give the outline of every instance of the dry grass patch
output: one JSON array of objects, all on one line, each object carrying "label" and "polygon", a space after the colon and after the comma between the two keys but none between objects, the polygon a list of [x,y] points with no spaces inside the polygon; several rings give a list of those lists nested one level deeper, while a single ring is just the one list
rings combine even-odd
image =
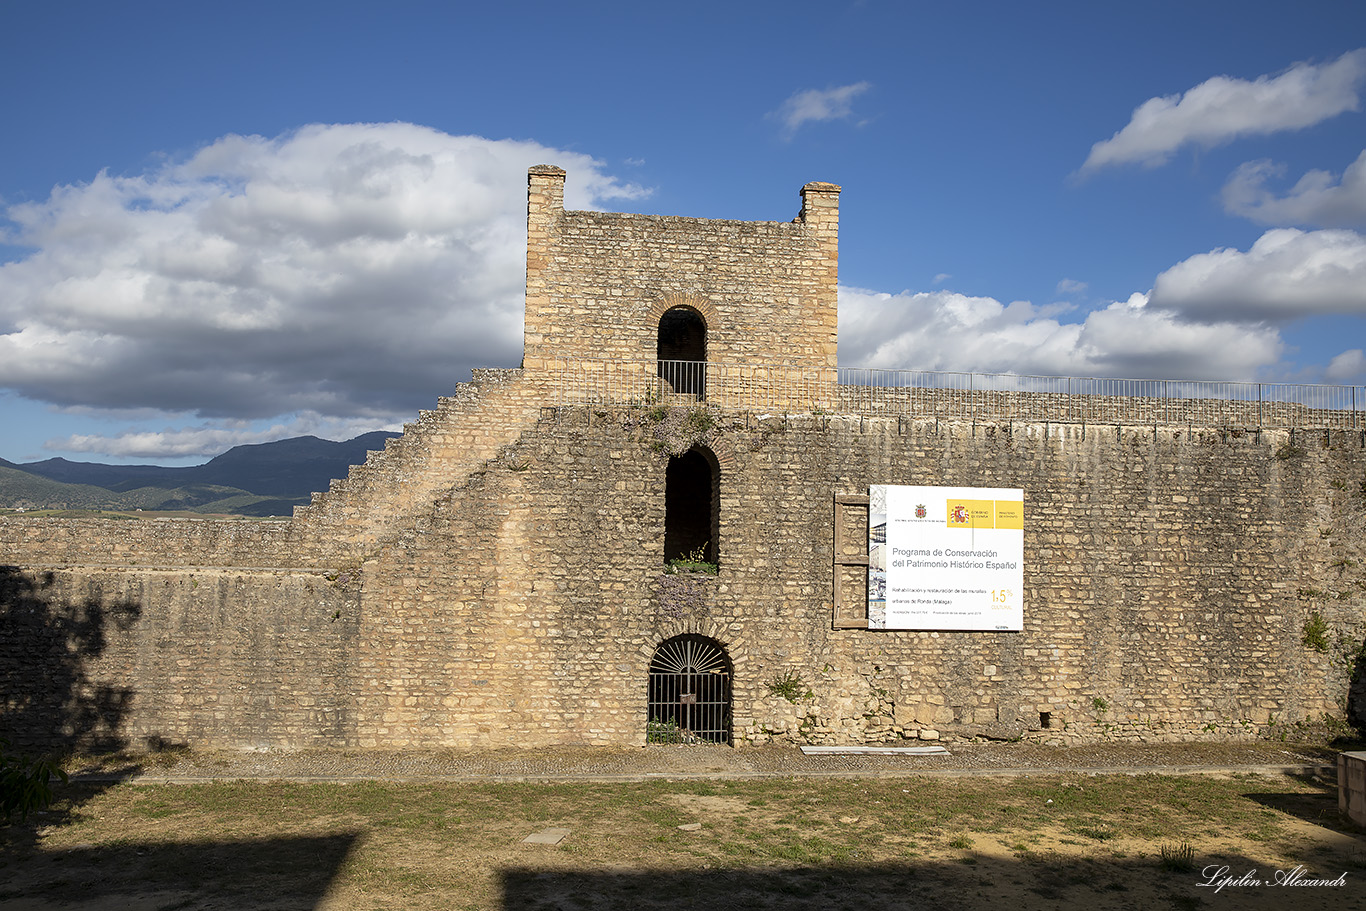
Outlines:
[{"label": "dry grass patch", "polygon": [[[1233,906],[1278,908],[1292,898],[1325,908],[1357,908],[1366,890],[1366,854],[1357,830],[1337,819],[1335,790],[1313,780],[1291,777],[1070,776],[1023,778],[782,779],[624,784],[297,784],[259,781],[69,788],[51,813],[0,829],[0,909],[105,907],[278,909],[499,908],[824,908],[973,907],[989,902],[1019,908],[1196,907],[1214,900],[1213,889],[1196,886],[1205,866],[1229,866],[1232,874],[1304,866],[1318,876],[1348,875],[1345,888],[1236,890],[1218,894]],[[571,834],[556,846],[522,844],[526,835],[552,827],[568,828]]]}]

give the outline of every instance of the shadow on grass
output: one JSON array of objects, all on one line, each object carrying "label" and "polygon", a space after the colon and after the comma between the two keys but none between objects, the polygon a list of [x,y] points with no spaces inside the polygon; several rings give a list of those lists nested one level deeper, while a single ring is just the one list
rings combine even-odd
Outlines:
[{"label": "shadow on grass", "polygon": [[61,907],[74,904],[82,908],[127,907],[169,909],[215,907],[289,909],[316,908],[360,837],[356,831],[322,836],[291,836],[251,839],[164,843],[131,841],[110,845],[36,849],[0,859],[0,907],[20,898],[25,908]]},{"label": "shadow on grass", "polygon": [[117,838],[90,845],[52,846],[46,841],[66,827],[80,821],[86,804],[142,771],[142,764],[130,762],[115,766],[105,765],[96,778],[78,777],[59,789],[53,806],[0,827],[0,910],[16,901],[25,911],[52,907],[157,909],[161,911],[204,907],[310,909],[317,906],[360,838],[358,830],[318,835],[160,842]]},{"label": "shadow on grass", "polygon": [[1351,834],[1360,834],[1362,829],[1341,814],[1339,808],[1337,783],[1316,775],[1291,775],[1313,790],[1302,792],[1249,792],[1241,795],[1261,805],[1335,831]]},{"label": "shadow on grass", "polygon": [[114,769],[107,769],[97,781],[83,781],[74,777],[68,784],[53,781],[54,801],[51,806],[34,812],[24,819],[15,817],[7,821],[0,817],[0,849],[7,855],[36,850],[40,840],[40,830],[65,826],[77,818],[81,806],[121,782],[132,778],[143,769],[138,763],[128,763]]},{"label": "shadow on grass", "polygon": [[[1012,857],[966,853],[959,861],[909,861],[904,864],[753,869],[743,867],[680,871],[573,871],[513,869],[501,873],[503,911],[531,911],[725,909],[752,911],[909,911],[991,908],[1022,909],[1190,909],[1222,906],[1244,909],[1282,909],[1297,901],[1328,901],[1318,907],[1353,907],[1361,887],[1361,875],[1349,873],[1344,888],[1296,889],[1269,887],[1203,885],[1220,869],[1227,878],[1261,870],[1261,877],[1273,875],[1256,861],[1241,855],[1204,856],[1197,850],[1191,866],[1172,869],[1156,858],[1078,857],[1047,853]],[[1315,870],[1320,877],[1336,877],[1342,870]]]}]

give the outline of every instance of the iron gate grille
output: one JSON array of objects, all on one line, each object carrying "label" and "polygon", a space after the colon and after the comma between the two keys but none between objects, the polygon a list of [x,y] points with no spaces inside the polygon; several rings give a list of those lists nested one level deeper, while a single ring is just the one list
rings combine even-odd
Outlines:
[{"label": "iron gate grille", "polygon": [[705,396],[707,373],[707,362],[667,360],[657,360],[657,375],[667,383],[675,395],[695,396],[697,401],[705,401]]},{"label": "iron gate grille", "polygon": [[713,640],[698,635],[683,635],[664,641],[656,651],[649,670],[647,743],[731,743],[731,666],[723,648]]}]

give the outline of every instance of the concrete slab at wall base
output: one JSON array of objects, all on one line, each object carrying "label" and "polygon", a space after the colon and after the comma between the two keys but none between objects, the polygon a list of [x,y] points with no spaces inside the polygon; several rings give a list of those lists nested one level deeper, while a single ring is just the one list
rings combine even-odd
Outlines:
[{"label": "concrete slab at wall base", "polygon": [[950,752],[943,746],[921,747],[883,746],[803,746],[799,747],[802,753],[808,755],[905,755],[909,756],[922,755],[944,755]]},{"label": "concrete slab at wall base", "polygon": [[[791,350],[806,369],[834,368],[838,187],[808,184],[797,221],[753,223],[562,211],[563,171],[530,173],[526,362],[521,370],[483,371],[286,523],[0,519],[0,734],[17,743],[107,748],[476,748],[645,744],[647,729],[687,741],[698,690],[683,689],[667,705],[651,687],[651,662],[663,642],[706,643],[719,653],[721,738],[739,745],[782,742],[841,747],[988,737],[1055,741],[1249,739],[1298,723],[1357,711],[1366,694],[1354,656],[1366,638],[1366,438],[1356,432],[1295,433],[1192,426],[1087,426],[945,419],[926,389],[923,415],[880,417],[816,408],[805,391],[756,411],[705,397],[564,405],[566,358],[612,355],[658,384],[655,352],[663,316],[681,306],[704,322],[708,353],[767,368]],[[1024,630],[1017,632],[871,630],[835,620],[835,591],[862,592],[867,571],[848,563],[867,539],[867,516],[834,505],[877,484],[1022,488],[1025,492]],[[715,573],[665,573],[671,461],[691,453],[711,476],[692,478]]]},{"label": "concrete slab at wall base", "polygon": [[1339,754],[1337,768],[1339,809],[1342,814],[1359,825],[1366,827],[1366,752],[1354,751]]}]

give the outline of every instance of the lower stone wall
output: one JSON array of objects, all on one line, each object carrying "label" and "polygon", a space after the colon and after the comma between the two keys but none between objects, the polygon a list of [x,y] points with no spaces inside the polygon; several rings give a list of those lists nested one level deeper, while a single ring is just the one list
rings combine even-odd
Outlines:
[{"label": "lower stone wall", "polygon": [[[1352,435],[1290,440],[1272,435],[1019,425],[979,426],[813,417],[722,416],[695,433],[663,411],[564,409],[439,508],[420,532],[392,545],[366,569],[366,673],[383,682],[361,714],[365,742],[480,746],[643,742],[649,660],[660,641],[681,632],[701,632],[726,646],[734,666],[734,732],[740,741],[862,742],[940,736],[1162,739],[1251,737],[1273,726],[1341,712],[1353,669],[1348,653],[1363,640],[1361,441]],[[833,496],[864,491],[870,483],[1018,486],[1026,489],[1026,623],[1022,633],[832,630]],[[706,445],[720,462],[720,573],[686,579],[662,574],[667,451]],[[1311,613],[1333,630],[1322,652],[1301,641]],[[773,684],[794,674],[805,687],[795,701],[775,695]]]},{"label": "lower stone wall", "polygon": [[[813,500],[799,465],[817,452],[829,460],[832,493],[857,493],[876,483],[1022,487],[1026,495],[1025,630],[1021,633],[833,631],[819,653],[793,663],[811,684],[813,697],[788,708],[759,699],[748,734],[836,742],[926,736],[1024,736],[1050,740],[1242,738],[1300,720],[1343,714],[1351,677],[1362,675],[1356,655],[1366,636],[1366,587],[1362,581],[1366,467],[1360,434],[1246,434],[1033,425],[910,424],[836,419],[787,422],[783,447],[804,455],[792,461],[793,492]],[[1323,649],[1305,646],[1303,629],[1317,615],[1332,631]],[[742,484],[749,490],[775,489],[757,477]]]},{"label": "lower stone wall", "polygon": [[155,748],[179,744],[233,748],[343,746],[353,743],[358,581],[323,572],[195,568],[125,569],[68,566],[51,569],[0,567],[0,609],[5,627],[0,642],[1,735],[18,745],[52,745],[99,750]]},{"label": "lower stone wall", "polygon": [[[723,644],[733,665],[732,727],[736,741],[838,743],[983,736],[1057,740],[1251,737],[1278,726],[1345,712],[1366,636],[1366,456],[1360,434],[1319,435],[944,422],[634,409],[567,408],[546,412],[520,439],[474,473],[431,485],[446,492],[364,555],[282,522],[232,530],[201,523],[90,522],[43,527],[44,520],[0,520],[0,605],[6,634],[0,647],[1,737],[93,745],[481,747],[644,743],[649,660],[662,640],[689,631]],[[834,496],[865,493],[870,483],[1018,487],[1026,490],[1025,629],[1018,633],[833,629]],[[720,465],[718,575],[666,575],[663,571],[666,471],[671,455],[705,446]]]}]

